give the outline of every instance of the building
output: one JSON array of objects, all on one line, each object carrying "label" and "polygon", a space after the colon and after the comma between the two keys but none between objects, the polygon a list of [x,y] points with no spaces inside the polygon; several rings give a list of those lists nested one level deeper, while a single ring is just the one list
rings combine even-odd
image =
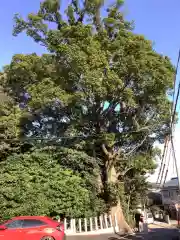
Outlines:
[{"label": "building", "polygon": [[153,183],[149,183],[148,200],[149,198],[149,206],[155,205],[161,207],[162,205],[162,197],[161,195],[160,188],[159,184]]},{"label": "building", "polygon": [[154,192],[159,193],[160,192],[160,188],[159,184],[155,183],[149,183],[149,189],[150,191],[156,193]]},{"label": "building", "polygon": [[175,205],[179,200],[178,193],[178,179],[177,177],[175,178],[171,178],[171,180],[165,183],[161,190],[162,198],[162,204],[164,205],[164,209],[168,210],[175,218],[176,214],[176,210]]},{"label": "building", "polygon": [[178,179],[177,177],[175,178],[171,178],[171,180],[165,183],[162,189],[161,188],[162,199],[163,205],[170,205],[175,204],[178,200]]}]

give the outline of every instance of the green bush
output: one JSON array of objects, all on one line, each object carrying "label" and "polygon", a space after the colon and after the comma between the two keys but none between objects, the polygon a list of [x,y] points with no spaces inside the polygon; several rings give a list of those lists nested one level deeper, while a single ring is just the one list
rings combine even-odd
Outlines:
[{"label": "green bush", "polygon": [[13,155],[6,160],[8,161],[1,163],[0,172],[0,200],[1,216],[4,218],[21,215],[52,215],[50,216],[62,215],[66,217],[80,217],[96,215],[103,205],[103,203],[96,195],[96,194],[89,190],[89,185],[87,188],[87,180],[79,175],[81,174],[75,173],[69,169],[63,169],[59,163],[59,159],[55,158],[46,153],[36,151],[30,154]]}]

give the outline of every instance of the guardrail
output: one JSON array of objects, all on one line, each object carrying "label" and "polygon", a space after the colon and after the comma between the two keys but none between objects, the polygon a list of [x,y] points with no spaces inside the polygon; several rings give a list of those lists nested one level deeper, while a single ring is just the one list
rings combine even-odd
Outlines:
[{"label": "guardrail", "polygon": [[[64,219],[64,223],[65,233],[68,235],[83,234],[88,234],[100,233],[98,234],[105,233],[110,233],[119,232],[118,224],[117,223],[117,218],[115,214],[114,218],[113,220],[111,215],[109,215],[105,214],[98,217],[94,217],[81,219]],[[114,225],[113,227],[113,223],[114,221]]]}]

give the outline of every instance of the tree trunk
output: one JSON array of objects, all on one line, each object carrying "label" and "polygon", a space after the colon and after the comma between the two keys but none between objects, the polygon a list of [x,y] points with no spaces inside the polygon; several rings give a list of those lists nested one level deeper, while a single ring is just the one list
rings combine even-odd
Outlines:
[{"label": "tree trunk", "polygon": [[[103,184],[110,183],[117,183],[118,181],[118,175],[114,166],[117,157],[119,156],[120,152],[120,151],[113,153],[113,151],[109,152],[106,147],[104,143],[102,146],[102,149],[105,156],[105,162],[103,171],[102,175],[103,177]],[[132,229],[130,227],[126,221],[124,215],[121,204],[120,199],[119,199],[116,206],[112,206],[110,210],[110,213],[112,217],[112,221],[114,228],[115,226],[115,214],[116,216],[117,222],[119,229],[119,231],[126,233],[133,233]]]},{"label": "tree trunk", "polygon": [[128,220],[129,222],[129,217],[130,207],[131,193],[129,193],[128,200],[128,212],[127,210],[128,214]]},{"label": "tree trunk", "polygon": [[[131,228],[126,221],[124,215],[121,204],[120,200],[119,198],[117,205],[112,207],[111,208],[110,213],[112,217],[113,226],[115,226],[115,214],[116,216],[117,222],[119,229],[119,231],[126,233],[133,233],[132,229]],[[108,183],[113,183],[117,182],[117,175],[116,171],[114,167],[112,167],[108,174]]]},{"label": "tree trunk", "polygon": [[123,211],[122,208],[120,201],[120,199],[117,204],[117,206],[111,207],[111,211],[110,211],[112,218],[113,226],[115,226],[115,216],[116,214],[117,223],[119,228],[119,232],[120,231],[124,233],[133,233],[132,229],[131,228],[126,221],[124,217]]}]

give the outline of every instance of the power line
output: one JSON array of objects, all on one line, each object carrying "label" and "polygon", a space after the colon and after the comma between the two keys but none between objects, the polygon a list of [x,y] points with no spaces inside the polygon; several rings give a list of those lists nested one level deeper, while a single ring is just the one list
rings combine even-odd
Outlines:
[{"label": "power line", "polygon": [[[171,108],[171,116],[170,131],[170,136],[172,136],[174,126],[174,122],[176,113],[177,103],[179,98],[180,90],[180,83],[179,81],[178,92],[175,100],[175,93],[177,77],[178,70],[179,66],[180,58],[180,48],[179,50],[178,57],[175,71],[173,85],[173,98]],[[168,148],[167,142],[167,138],[166,136],[164,147],[161,163],[161,164],[158,175],[156,184],[157,183],[158,183],[160,176],[162,176],[160,182],[161,185],[162,178],[164,174],[165,166],[166,157],[165,152],[166,152]],[[166,180],[166,175],[165,178]]]},{"label": "power line", "polygon": [[[18,141],[16,142],[23,141],[30,141],[34,140],[39,141],[37,140],[41,141],[39,140],[46,141],[57,141],[63,139],[69,139],[78,138],[83,139],[84,137],[84,139],[92,137],[102,136],[105,134],[101,133],[98,133],[100,134],[94,134],[84,135],[86,134],[82,135],[66,136],[62,135],[64,136],[54,137],[49,138],[47,137],[24,137],[20,138],[8,139],[0,138],[0,140],[7,142],[14,142]],[[139,134],[143,132],[144,131],[130,131],[128,132],[124,132],[114,133],[115,136],[120,135],[118,136],[132,134],[134,133],[135,134]],[[113,133],[106,133],[106,135],[110,135]]]},{"label": "power line", "polygon": [[[64,135],[57,137],[31,137],[31,136],[16,138],[9,139],[1,138],[0,136],[0,141],[11,142],[28,141],[34,140],[51,141],[57,141],[63,139],[68,139],[79,138],[86,139],[86,138],[102,136],[105,134],[103,133],[96,133],[92,134],[88,134],[90,135],[82,134],[84,135],[64,136]],[[150,136],[151,130],[151,129],[146,126],[141,126],[143,127],[137,130],[131,131],[118,132],[114,133],[113,133],[116,137],[117,136],[132,134],[139,134],[146,133],[148,138],[149,134]],[[163,123],[159,120],[157,123],[157,128],[153,129],[153,131],[157,131],[159,126],[158,125],[158,124],[162,123],[161,124]],[[108,133],[107,131],[106,135],[111,135],[112,133]]]},{"label": "power line", "polygon": [[162,182],[164,174],[165,168],[166,168],[167,156],[169,148],[169,139],[168,137],[167,143],[166,150],[165,148],[164,162],[163,168],[160,180],[160,184],[161,186]]},{"label": "power line", "polygon": [[178,191],[180,195],[180,179],[178,167],[177,162],[176,153],[175,155],[175,150],[174,146],[173,137],[171,137],[171,141],[172,149],[173,157],[175,164],[177,174],[178,186]]},{"label": "power line", "polygon": [[163,152],[161,159],[161,164],[158,175],[156,183],[157,185],[160,179],[160,177],[164,167],[164,161],[166,154],[167,149],[168,139],[166,135],[165,142]]},{"label": "power line", "polygon": [[[68,139],[79,138],[86,139],[86,138],[102,136],[105,134],[103,133],[95,133],[93,134],[86,135],[86,134],[70,136],[64,136],[64,135],[57,137],[33,137],[29,136],[25,137],[15,138],[10,139],[0,138],[0,141],[11,142],[25,141],[38,140],[51,141],[55,141],[63,139]],[[150,133],[151,129],[146,128],[148,127],[143,127],[138,130],[130,131],[119,132],[113,133],[104,133],[107,135],[115,134],[113,135],[118,136],[132,134],[139,134],[146,133],[147,135],[147,137]],[[153,130],[155,131],[159,128],[155,129]],[[161,121],[158,121],[158,125],[160,122]]]},{"label": "power line", "polygon": [[175,161],[173,161],[173,174],[175,174],[176,169],[175,165]]},{"label": "power line", "polygon": [[[175,100],[175,90],[177,77],[177,75],[179,66],[180,58],[180,51],[179,49],[178,59],[175,73],[174,88],[173,96],[173,100],[172,115],[171,126],[171,130],[173,130],[173,126],[175,119],[177,104],[179,99],[180,89],[180,82],[179,80],[177,95]],[[175,101],[175,104],[174,102]]]},{"label": "power line", "polygon": [[177,76],[179,66],[180,58],[180,48],[179,50],[178,57],[176,67],[174,76],[173,91],[173,98],[171,110],[171,113],[173,113],[175,100],[175,91]]},{"label": "power line", "polygon": [[[168,158],[167,167],[165,174],[164,181],[163,182],[163,186],[162,184],[163,188],[166,181],[169,169],[170,159],[171,159],[172,149],[171,145],[170,145]],[[171,142],[168,143],[171,144]]]},{"label": "power line", "polygon": [[[178,189],[179,193],[178,196],[180,193],[180,179],[179,172],[178,168],[176,155],[175,153],[174,142],[173,137],[174,139],[175,118],[177,106],[179,98],[180,90],[180,81],[179,81],[177,94],[175,102],[175,104],[173,104],[173,112],[171,124],[171,141],[173,157],[175,165],[178,181]],[[178,60],[176,68],[175,76],[177,76],[178,69],[180,58],[180,52],[179,50]],[[175,79],[175,83],[176,85],[176,81]],[[175,100],[175,96],[173,96],[174,98]]]}]

